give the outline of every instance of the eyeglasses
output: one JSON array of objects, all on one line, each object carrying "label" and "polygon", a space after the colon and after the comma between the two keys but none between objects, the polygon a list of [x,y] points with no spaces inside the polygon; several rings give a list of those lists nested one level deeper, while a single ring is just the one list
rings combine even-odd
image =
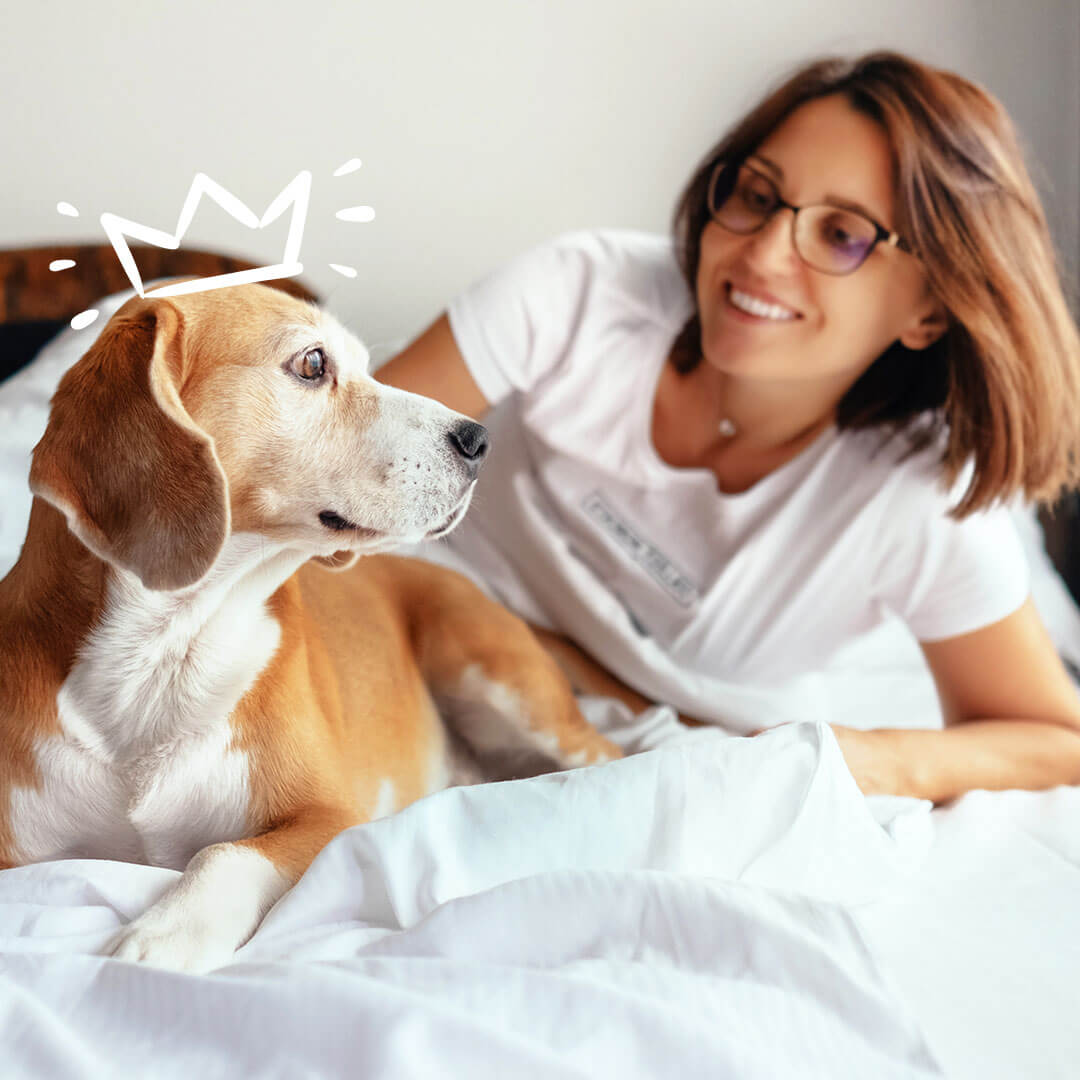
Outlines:
[{"label": "eyeglasses", "polygon": [[880,241],[910,253],[910,249],[901,238],[859,212],[827,204],[796,207],[781,198],[772,180],[746,163],[736,168],[727,162],[719,162],[713,172],[708,189],[708,209],[713,220],[726,230],[741,235],[749,235],[759,230],[780,209],[792,209],[792,239],[795,250],[805,263],[814,269],[833,275],[848,275],[860,266]]}]

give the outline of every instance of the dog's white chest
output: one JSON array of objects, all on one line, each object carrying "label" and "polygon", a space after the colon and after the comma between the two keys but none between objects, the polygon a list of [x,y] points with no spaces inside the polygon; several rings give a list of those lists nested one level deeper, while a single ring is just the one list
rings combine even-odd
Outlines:
[{"label": "dog's white chest", "polygon": [[181,869],[195,852],[212,843],[239,838],[250,832],[248,755],[230,748],[228,726],[199,738],[192,738],[121,767],[92,756],[85,747],[64,735],[45,740],[36,747],[36,761],[41,785],[12,792],[10,817],[17,856],[23,863],[64,858],[100,858],[141,862]]},{"label": "dog's white chest", "polygon": [[125,596],[123,584],[111,598],[110,612],[87,642],[57,697],[62,735],[42,741],[35,749],[40,785],[13,791],[10,811],[17,857],[25,862],[66,857],[114,858],[180,868],[201,847],[250,834],[250,773],[247,755],[233,746],[229,715],[271,659],[280,639],[280,627],[261,604],[244,603],[243,587],[210,615],[162,600],[157,609],[142,596]]}]

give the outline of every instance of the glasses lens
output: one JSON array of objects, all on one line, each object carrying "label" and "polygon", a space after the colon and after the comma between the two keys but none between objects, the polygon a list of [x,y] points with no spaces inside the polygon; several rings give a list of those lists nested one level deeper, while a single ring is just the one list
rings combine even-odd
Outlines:
[{"label": "glasses lens", "polygon": [[852,272],[863,262],[876,242],[877,229],[868,219],[857,213],[829,206],[806,207],[798,214],[795,231],[795,242],[798,253],[810,265],[827,273],[844,274]]},{"label": "glasses lens", "polygon": [[[795,217],[795,247],[801,258],[811,267],[830,274],[847,274],[857,269],[870,253],[877,240],[877,226],[867,218],[855,212],[827,205],[800,208]],[[782,203],[775,186],[770,179],[747,165],[737,168],[721,163],[714,172],[709,191],[709,209],[714,221],[733,233],[746,235],[759,230]]]},{"label": "glasses lens", "polygon": [[710,195],[710,209],[715,220],[723,227],[737,233],[750,233],[759,228],[778,205],[778,196],[773,184],[765,177],[744,165],[736,172],[729,167],[720,166],[714,175]]}]

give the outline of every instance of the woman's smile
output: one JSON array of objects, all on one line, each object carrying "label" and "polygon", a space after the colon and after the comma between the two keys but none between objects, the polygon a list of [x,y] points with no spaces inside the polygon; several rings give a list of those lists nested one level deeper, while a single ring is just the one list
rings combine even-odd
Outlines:
[{"label": "woman's smile", "polygon": [[724,284],[724,295],[723,312],[729,317],[741,322],[752,325],[782,324],[791,322],[801,317],[798,312],[775,302],[771,302],[751,292],[736,288],[730,281]]}]

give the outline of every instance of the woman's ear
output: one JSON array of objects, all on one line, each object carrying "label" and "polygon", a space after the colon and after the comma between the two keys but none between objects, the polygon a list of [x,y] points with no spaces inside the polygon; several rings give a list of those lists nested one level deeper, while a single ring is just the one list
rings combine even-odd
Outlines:
[{"label": "woman's ear", "polygon": [[925,349],[940,339],[948,329],[950,324],[950,316],[944,304],[935,296],[928,291],[920,303],[908,325],[899,336],[900,343],[909,349],[916,350]]},{"label": "woman's ear", "polygon": [[29,484],[34,494],[62,510],[72,531],[96,556],[136,574],[150,590],[175,590],[194,584],[210,569],[226,540],[230,522],[227,483],[210,437],[193,422],[178,396],[186,361],[183,318],[177,307],[167,300],[131,300],[108,323],[93,346],[62,379],[53,398],[47,428],[34,450]]}]

